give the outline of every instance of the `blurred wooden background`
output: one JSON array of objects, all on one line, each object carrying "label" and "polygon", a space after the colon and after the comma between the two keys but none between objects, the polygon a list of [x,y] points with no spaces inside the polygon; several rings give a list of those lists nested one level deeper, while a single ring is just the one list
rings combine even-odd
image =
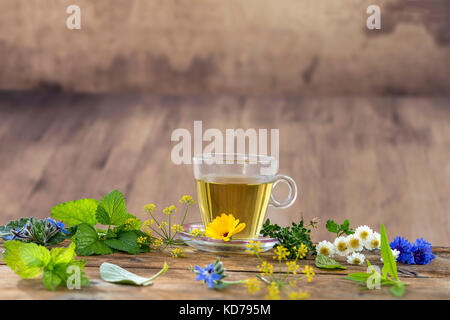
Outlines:
[{"label": "blurred wooden background", "polygon": [[[116,187],[126,194],[130,211],[138,214],[145,203],[154,202],[161,207],[174,203],[184,194],[196,195],[190,166],[176,166],[170,162],[170,135],[175,128],[193,129],[193,120],[203,120],[203,128],[280,128],[280,172],[292,176],[301,188],[301,196],[294,206],[286,210],[270,210],[269,217],[282,225],[301,218],[322,218],[321,230],[314,235],[315,240],[330,238],[324,230],[325,219],[350,219],[354,225],[367,224],[375,228],[384,222],[392,236],[399,234],[412,239],[422,236],[436,245],[449,245],[450,185],[450,0],[322,0],[234,0],[224,1],[202,0],[189,1],[161,0],[0,0],[0,223],[22,216],[47,216],[54,204],[84,197],[99,197]],[[365,29],[366,7],[375,2],[382,7],[382,30],[370,32]],[[65,28],[66,7],[76,2],[82,9],[82,30],[70,31]],[[200,220],[199,213],[194,209],[189,221]]]},{"label": "blurred wooden background", "polygon": [[[53,88],[69,91],[97,92],[102,91],[141,91],[154,93],[181,94],[299,95],[386,94],[441,94],[450,92],[450,76],[448,65],[450,58],[450,2],[446,0],[240,0],[94,0],[0,0],[0,88],[13,89]],[[376,3],[382,7],[382,31],[368,31],[366,27],[366,7]],[[65,27],[67,6],[75,3],[82,8],[82,30],[69,30]]]}]

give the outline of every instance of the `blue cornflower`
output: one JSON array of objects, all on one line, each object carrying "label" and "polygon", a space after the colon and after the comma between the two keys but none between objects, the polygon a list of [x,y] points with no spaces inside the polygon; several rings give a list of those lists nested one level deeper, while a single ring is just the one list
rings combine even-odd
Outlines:
[{"label": "blue cornflower", "polygon": [[410,242],[406,239],[402,237],[397,236],[390,244],[391,250],[395,249],[399,251],[400,253],[398,259],[398,261],[403,263],[406,264],[414,264],[414,257],[412,253],[412,246]]},{"label": "blue cornflower", "polygon": [[53,218],[48,218],[46,219],[58,228],[60,229],[60,231],[66,234],[70,234],[69,233],[65,228],[65,225],[62,223],[52,219]]},{"label": "blue cornflower", "polygon": [[432,253],[432,247],[430,243],[426,241],[422,238],[421,238],[416,240],[416,241],[412,246],[412,254],[414,258],[415,263],[421,265],[428,264],[435,258],[433,254]]},{"label": "blue cornflower", "polygon": [[199,266],[195,266],[198,272],[196,279],[195,278],[196,281],[203,280],[208,284],[209,288],[213,288],[214,286],[214,281],[216,281],[222,279],[222,275],[215,273],[214,272],[214,265],[215,264],[211,263],[204,269]]}]

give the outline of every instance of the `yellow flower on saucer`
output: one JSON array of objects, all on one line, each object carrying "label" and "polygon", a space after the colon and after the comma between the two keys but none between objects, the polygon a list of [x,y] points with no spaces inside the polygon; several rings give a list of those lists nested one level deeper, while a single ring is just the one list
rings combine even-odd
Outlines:
[{"label": "yellow flower on saucer", "polygon": [[216,217],[207,227],[205,233],[206,236],[211,238],[225,241],[229,241],[233,235],[237,234],[241,231],[246,227],[246,223],[239,223],[239,219],[235,219],[232,214],[227,215],[223,212],[220,217]]}]

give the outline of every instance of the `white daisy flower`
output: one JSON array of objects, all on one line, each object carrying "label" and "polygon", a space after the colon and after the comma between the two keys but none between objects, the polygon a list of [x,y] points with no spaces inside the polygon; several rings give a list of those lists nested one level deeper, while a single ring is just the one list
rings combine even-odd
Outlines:
[{"label": "white daisy flower", "polygon": [[364,242],[364,247],[365,245],[366,249],[371,250],[379,249],[380,247],[381,242],[380,235],[378,232],[373,232],[371,236]]},{"label": "white daisy flower", "polygon": [[[395,261],[397,261],[400,254],[400,253],[401,252],[396,249],[391,249],[393,255],[395,259]],[[382,257],[380,258],[381,262],[383,262],[383,258]]]},{"label": "white daisy flower", "polygon": [[328,241],[324,240],[324,241],[319,242],[316,247],[316,251],[318,255],[320,254],[329,257],[333,257],[335,253],[335,248],[334,244]]},{"label": "white daisy flower", "polygon": [[347,256],[350,252],[350,251],[347,238],[342,236],[337,238],[336,238],[334,242],[335,250],[336,254],[340,255],[341,256]]},{"label": "white daisy flower", "polygon": [[363,250],[363,242],[356,234],[352,234],[347,237],[349,249],[353,252],[358,252]]},{"label": "white daisy flower", "polygon": [[352,254],[347,257],[347,262],[350,264],[357,265],[361,265],[363,264],[365,260],[365,256],[363,254],[354,252]]},{"label": "white daisy flower", "polygon": [[364,226],[359,226],[355,231],[355,235],[357,236],[364,242],[372,235],[373,231],[371,228],[366,225],[362,225]]}]

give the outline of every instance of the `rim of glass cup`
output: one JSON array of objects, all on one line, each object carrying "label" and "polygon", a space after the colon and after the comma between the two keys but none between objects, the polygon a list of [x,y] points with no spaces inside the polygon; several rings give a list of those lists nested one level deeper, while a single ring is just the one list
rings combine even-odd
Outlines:
[{"label": "rim of glass cup", "polygon": [[276,157],[265,155],[252,154],[232,153],[204,153],[198,154],[193,156],[193,163],[200,163],[204,161],[214,161],[214,159],[221,160],[226,160],[230,158],[233,160],[238,160],[258,164],[267,165],[277,161]]}]

